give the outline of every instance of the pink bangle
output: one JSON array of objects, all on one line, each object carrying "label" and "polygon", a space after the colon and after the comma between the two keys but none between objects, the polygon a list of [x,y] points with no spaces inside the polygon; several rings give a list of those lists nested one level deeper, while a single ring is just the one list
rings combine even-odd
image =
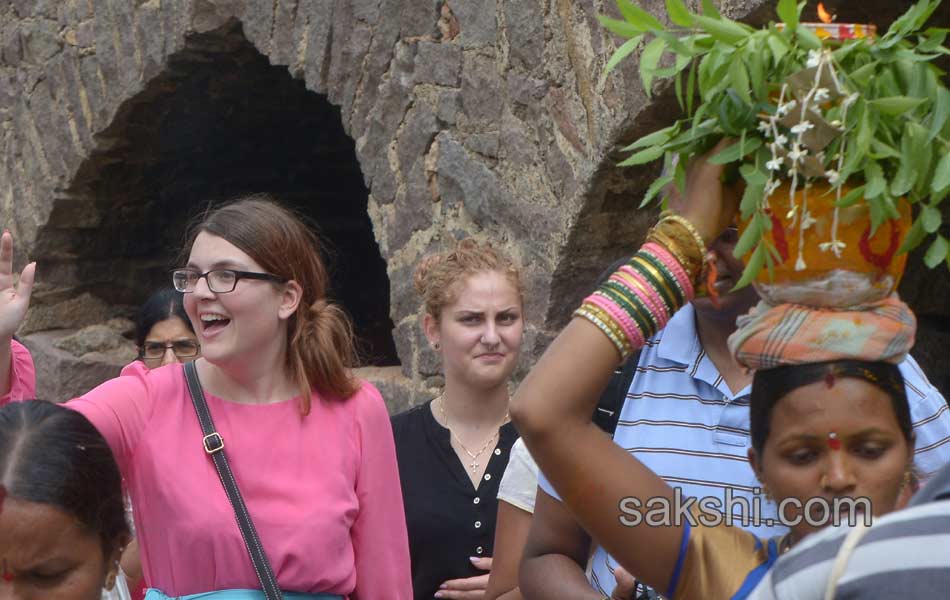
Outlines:
[{"label": "pink bangle", "polygon": [[676,278],[685,294],[687,301],[691,300],[694,296],[694,289],[688,274],[676,258],[668,251],[660,245],[653,242],[648,242],[641,247],[641,251],[645,251],[650,253],[664,264],[669,269],[671,274]]},{"label": "pink bangle", "polygon": [[642,346],[644,342],[644,337],[640,329],[629,315],[620,307],[610,299],[597,292],[593,292],[585,301],[593,304],[599,307],[609,314],[616,322],[627,337],[628,342],[634,348],[638,348]]},{"label": "pink bangle", "polygon": [[[641,285],[643,289],[631,290],[646,303],[648,303],[651,310],[656,318],[655,320],[665,322],[669,320],[669,309],[657,291],[635,269],[628,265],[624,265],[618,270]],[[644,294],[642,290],[648,290],[649,294]],[[621,280],[624,285],[629,288],[627,284]]]}]

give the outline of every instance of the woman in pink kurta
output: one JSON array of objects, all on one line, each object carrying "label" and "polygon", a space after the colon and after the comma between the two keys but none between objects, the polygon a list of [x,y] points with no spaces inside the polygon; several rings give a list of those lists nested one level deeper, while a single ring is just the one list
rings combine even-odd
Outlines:
[{"label": "woman in pink kurta", "polygon": [[[282,590],[366,600],[409,600],[411,596],[406,530],[389,416],[377,389],[341,371],[350,358],[349,335],[339,311],[325,301],[325,270],[314,279],[307,271],[312,256],[289,240],[299,234],[312,246],[312,234],[286,210],[268,201],[253,198],[213,211],[195,231],[188,268],[175,274],[176,286],[186,292],[185,306],[201,341],[203,356],[196,364],[217,431],[221,433],[231,467]],[[223,486],[202,444],[202,435],[179,363],[153,370],[133,362],[119,376],[67,404],[85,415],[110,442],[133,500],[146,577],[154,587],[148,598],[162,598],[218,591],[260,589]],[[9,371],[0,377],[9,392],[0,402],[32,396],[29,356],[13,342]],[[12,309],[0,299],[0,340]],[[306,372],[311,392],[306,398],[300,393],[300,371]],[[280,234],[264,247],[270,229]]]}]

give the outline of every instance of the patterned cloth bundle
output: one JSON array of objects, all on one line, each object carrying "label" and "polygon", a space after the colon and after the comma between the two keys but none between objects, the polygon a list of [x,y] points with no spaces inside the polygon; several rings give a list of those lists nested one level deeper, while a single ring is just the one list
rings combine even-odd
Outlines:
[{"label": "patterned cloth bundle", "polygon": [[794,304],[770,305],[762,301],[746,315],[737,319],[738,329],[729,339],[729,347],[738,363],[750,369],[760,370],[789,365],[851,359],[856,360],[901,363],[915,342],[916,319],[908,306],[894,294],[879,302],[850,310],[818,308]]}]

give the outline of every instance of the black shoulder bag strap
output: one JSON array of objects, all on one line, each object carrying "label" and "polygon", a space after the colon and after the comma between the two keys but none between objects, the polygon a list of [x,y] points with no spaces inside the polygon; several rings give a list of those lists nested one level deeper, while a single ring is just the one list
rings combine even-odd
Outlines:
[{"label": "black shoulder bag strap", "polygon": [[186,381],[203,434],[202,444],[205,452],[211,457],[235,514],[240,531],[263,591],[267,600],[282,600],[282,594],[278,586],[271,566],[265,554],[257,533],[242,497],[224,452],[224,439],[215,429],[198,377],[194,362],[189,362],[184,365]]},{"label": "black shoulder bag strap", "polygon": [[615,432],[626,396],[635,375],[640,356],[640,350],[631,355],[625,363],[616,369],[600,398],[597,406],[592,417],[593,422],[612,437]]}]

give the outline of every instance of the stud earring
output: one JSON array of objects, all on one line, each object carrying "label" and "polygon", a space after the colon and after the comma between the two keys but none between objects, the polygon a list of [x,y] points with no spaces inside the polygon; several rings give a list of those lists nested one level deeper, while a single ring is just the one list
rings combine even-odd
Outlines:
[{"label": "stud earring", "polygon": [[767,484],[762,483],[760,488],[761,492],[767,500],[774,503],[775,499],[769,488]]},{"label": "stud earring", "polygon": [[432,348],[437,351],[441,350],[441,346],[439,342],[436,342],[432,344]]}]

